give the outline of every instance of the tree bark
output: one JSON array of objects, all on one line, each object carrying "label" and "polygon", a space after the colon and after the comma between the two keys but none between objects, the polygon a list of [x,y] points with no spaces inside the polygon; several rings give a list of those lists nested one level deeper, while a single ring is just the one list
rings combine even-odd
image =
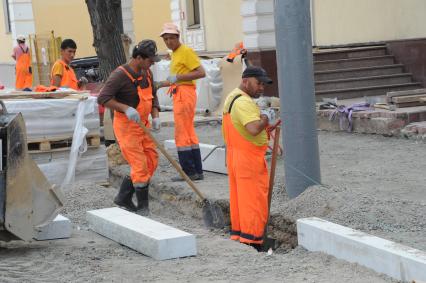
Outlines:
[{"label": "tree bark", "polygon": [[105,81],[113,70],[126,62],[125,52],[123,47],[121,35],[123,28],[121,5],[121,0],[86,0],[92,26],[94,42],[93,43],[99,62],[99,75],[101,80]]}]

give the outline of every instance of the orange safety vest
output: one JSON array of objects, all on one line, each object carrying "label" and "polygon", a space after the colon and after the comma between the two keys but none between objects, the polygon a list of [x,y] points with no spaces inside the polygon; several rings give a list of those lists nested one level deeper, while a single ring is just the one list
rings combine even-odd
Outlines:
[{"label": "orange safety vest", "polygon": [[[61,81],[59,87],[67,87],[71,88],[75,90],[79,90],[77,77],[76,76],[74,70],[67,64],[62,60],[61,59],[56,61],[56,62],[60,63],[63,67],[63,72]],[[53,79],[53,75],[52,73],[51,80],[51,84],[52,86],[54,82]]]},{"label": "orange safety vest", "polygon": [[267,220],[268,210],[268,180],[269,180],[266,162],[264,157],[267,149],[267,145],[261,146],[255,145],[243,137],[233,125],[230,113],[235,100],[241,96],[236,96],[230,105],[228,112],[223,114],[223,124],[224,136],[226,147],[226,157],[230,191],[231,239],[250,244],[261,244],[263,240],[264,231]]},{"label": "orange safety vest", "polygon": [[240,43],[237,43],[233,50],[227,55],[226,59],[227,61],[232,63],[236,56],[243,54],[243,57],[247,52],[247,51],[244,47],[243,42],[238,42]]},{"label": "orange safety vest", "polygon": [[32,79],[31,60],[28,47],[25,51],[21,46],[19,46],[23,52],[23,54],[17,59],[16,68],[16,81],[15,85],[16,89],[31,88],[32,86]]}]

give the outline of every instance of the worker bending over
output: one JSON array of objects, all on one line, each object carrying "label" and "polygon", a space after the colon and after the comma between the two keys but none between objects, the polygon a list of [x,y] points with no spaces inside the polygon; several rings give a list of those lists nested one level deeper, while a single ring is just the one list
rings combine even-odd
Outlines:
[{"label": "worker bending over", "polygon": [[15,73],[16,71],[16,76],[15,89],[19,90],[32,87],[32,76],[31,59],[29,49],[25,42],[25,37],[21,35],[17,37],[17,41],[18,45],[14,47],[13,52],[11,56],[16,62]]},{"label": "worker bending over", "polygon": [[[199,145],[199,141],[195,131],[194,124],[195,111],[197,99],[195,80],[201,78],[205,77],[205,72],[197,55],[192,49],[185,45],[180,43],[179,39],[180,33],[176,25],[172,23],[167,23],[163,25],[163,30],[160,35],[163,39],[167,47],[172,50],[170,69],[170,75],[167,79],[170,86],[170,91],[173,96],[173,107],[175,126],[175,141],[178,153],[179,162],[184,172],[193,180],[201,180],[204,178],[203,173],[201,155]],[[181,177],[171,179],[175,181],[183,181]]]},{"label": "worker bending over", "polygon": [[233,90],[226,98],[223,111],[223,124],[222,129],[227,151],[226,156],[228,174],[229,178],[230,196],[231,239],[252,245],[259,250],[262,246],[265,227],[267,222],[268,206],[268,173],[265,158],[268,142],[266,127],[275,121],[275,113],[269,109],[261,111],[252,98],[257,98],[264,92],[264,84],[272,84],[271,80],[262,68],[249,65],[242,74],[242,81],[239,87]]},{"label": "worker bending over", "polygon": [[[122,183],[118,194],[114,199],[114,203],[132,211],[139,211],[146,216],[149,212],[149,204],[148,197],[150,180],[158,165],[158,155],[153,141],[143,130],[138,123],[142,122],[147,128],[152,128],[147,117],[152,116],[152,126],[154,130],[160,130],[159,109],[159,103],[153,85],[153,76],[149,67],[160,60],[156,53],[157,49],[155,42],[151,40],[144,40],[134,47],[131,60],[126,64],[119,67],[112,72],[101,91],[98,98],[98,103],[114,110],[113,129],[124,158],[129,162],[131,170],[130,177],[126,176]],[[137,206],[133,204],[132,197],[136,192]]]},{"label": "worker bending over", "polygon": [[84,88],[87,83],[87,79],[83,77],[78,81],[74,71],[70,64],[74,58],[76,53],[77,47],[76,43],[71,39],[64,39],[61,44],[61,59],[58,59],[54,64],[51,70],[51,85],[56,87],[69,88],[76,90],[80,90]]}]

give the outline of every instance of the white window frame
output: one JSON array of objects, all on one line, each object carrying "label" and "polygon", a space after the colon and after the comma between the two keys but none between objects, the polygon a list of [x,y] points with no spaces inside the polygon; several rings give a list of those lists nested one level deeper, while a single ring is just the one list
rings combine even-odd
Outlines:
[{"label": "white window frame", "polygon": [[4,15],[5,29],[6,33],[11,33],[11,26],[10,17],[9,4],[9,0],[3,0],[3,7]]}]

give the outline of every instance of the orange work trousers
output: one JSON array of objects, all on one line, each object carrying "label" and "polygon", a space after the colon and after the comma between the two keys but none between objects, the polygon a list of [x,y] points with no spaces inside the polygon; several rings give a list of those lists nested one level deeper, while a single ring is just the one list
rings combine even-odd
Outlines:
[{"label": "orange work trousers", "polygon": [[196,87],[193,85],[179,85],[176,87],[176,91],[173,95],[173,107],[175,126],[175,140],[177,148],[184,148],[188,149],[195,146],[198,146],[199,141],[195,131],[194,125],[195,111],[197,99],[196,91]]},{"label": "orange work trousers", "polygon": [[30,56],[28,52],[27,53],[23,53],[18,59],[16,65],[16,77],[15,88],[18,89],[31,88],[32,86],[32,73],[30,72],[31,62]]},{"label": "orange work trousers", "polygon": [[223,127],[226,146],[226,155],[230,192],[231,239],[249,244],[262,244],[268,212],[268,176],[267,165],[264,157],[266,152],[267,146],[257,146],[245,139],[236,129],[233,125],[230,114],[226,113],[223,118]]}]

